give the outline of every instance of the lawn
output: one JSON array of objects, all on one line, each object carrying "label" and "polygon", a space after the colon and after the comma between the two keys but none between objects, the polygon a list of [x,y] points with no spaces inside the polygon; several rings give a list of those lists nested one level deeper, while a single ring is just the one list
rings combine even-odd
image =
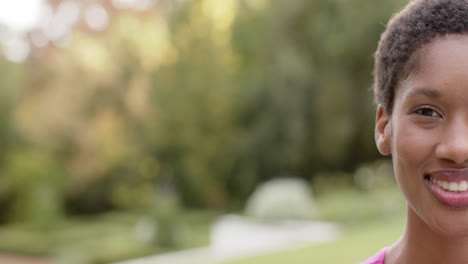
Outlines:
[{"label": "lawn", "polygon": [[390,245],[402,235],[405,225],[405,200],[395,185],[369,192],[361,191],[352,188],[348,188],[331,192],[318,198],[317,202],[321,220],[339,223],[341,227],[341,234],[337,241],[317,245],[313,245],[293,250],[287,250],[249,258],[227,261],[221,264],[278,264],[282,263],[305,264],[341,264],[358,263],[379,251],[382,247]]},{"label": "lawn", "polygon": [[46,230],[22,224],[4,226],[0,227],[0,253],[15,254],[26,256],[50,257],[68,263],[90,263],[94,264],[107,263],[172,251],[204,246],[208,245],[210,223],[217,217],[218,213],[198,210],[186,210],[178,217],[178,236],[179,242],[174,247],[160,247],[153,243],[143,241],[139,237],[136,226],[142,220],[143,214],[127,212],[111,212],[95,217],[66,219],[60,222],[52,229]]},{"label": "lawn", "polygon": [[224,262],[223,264],[281,264],[285,263],[304,264],[342,264],[357,263],[374,254],[386,245],[390,245],[401,236],[404,230],[405,218],[400,216],[384,220],[372,222],[359,226],[347,226],[339,239],[333,242],[310,246],[298,249],[285,251],[243,259]]},{"label": "lawn", "polygon": [[[0,227],[0,251],[32,256],[48,256],[70,263],[106,263],[166,252],[205,246],[209,245],[209,236],[211,224],[220,214],[214,212],[183,209],[177,219],[179,243],[175,247],[163,248],[151,243],[147,243],[138,239],[136,226],[143,216],[139,213],[115,212],[85,219],[69,219],[57,224],[54,229],[46,231],[23,225],[13,225]],[[307,246],[292,250],[286,250],[256,257],[226,261],[221,264],[276,264],[282,263],[305,264],[317,263],[321,264],[358,263],[384,247],[393,243],[403,233],[405,220],[404,199],[394,185],[393,187],[376,190],[371,192],[348,188],[330,192],[317,198],[317,207],[319,214],[319,220],[338,223],[342,231],[338,240],[323,244]],[[186,263],[194,263],[192,258]],[[208,260],[199,263],[208,263]]]}]

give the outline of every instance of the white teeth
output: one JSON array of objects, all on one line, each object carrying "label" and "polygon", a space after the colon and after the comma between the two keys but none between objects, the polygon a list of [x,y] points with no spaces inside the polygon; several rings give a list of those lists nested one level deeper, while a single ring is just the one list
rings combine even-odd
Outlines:
[{"label": "white teeth", "polygon": [[458,191],[458,183],[454,182],[450,182],[448,187],[450,191]]},{"label": "white teeth", "polygon": [[448,189],[449,185],[449,183],[447,182],[442,182],[442,188],[446,190]]},{"label": "white teeth", "polygon": [[458,191],[467,191],[468,189],[468,183],[465,181],[461,181],[458,185]]},{"label": "white teeth", "polygon": [[452,192],[463,192],[468,190],[468,182],[464,180],[459,182],[449,182],[437,180],[430,178],[430,181],[438,185],[444,189]]}]

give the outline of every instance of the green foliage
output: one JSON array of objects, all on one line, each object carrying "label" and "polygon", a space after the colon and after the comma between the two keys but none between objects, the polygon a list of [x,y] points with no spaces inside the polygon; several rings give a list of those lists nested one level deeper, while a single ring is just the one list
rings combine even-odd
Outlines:
[{"label": "green foliage", "polygon": [[156,202],[153,206],[153,217],[156,221],[155,220],[156,228],[156,236],[154,240],[158,246],[163,247],[174,247],[180,244],[180,234],[178,233],[181,225],[180,218],[181,213],[181,209],[178,198],[172,191],[168,190],[164,190],[159,192]]},{"label": "green foliage", "polygon": [[330,221],[342,223],[350,225],[358,225],[368,221],[379,219],[384,219],[396,215],[403,215],[405,211],[406,205],[404,197],[399,192],[395,185],[392,188],[378,189],[372,192],[366,192],[354,189],[336,189],[332,194],[324,195],[318,199],[319,210],[320,219]]},{"label": "green foliage", "polygon": [[[178,1],[164,0],[142,13],[123,9],[109,9],[109,27],[101,32],[92,32],[77,26],[60,48],[51,43],[47,48],[32,47],[32,58],[19,66],[0,59],[0,223],[9,225],[0,228],[0,250],[32,254],[51,255],[68,262],[92,262],[101,263],[170,250],[205,245],[208,240],[210,216],[186,215],[186,206],[239,211],[258,184],[277,176],[292,175],[311,181],[314,192],[319,197],[318,208],[320,218],[352,224],[387,216],[401,209],[402,197],[396,195],[394,185],[375,181],[372,175],[380,174],[378,165],[360,166],[378,157],[373,138],[374,108],[371,97],[373,54],[379,36],[392,12],[405,4],[407,0],[378,1],[372,0],[297,0],[285,1],[251,0],[202,0]],[[145,212],[122,220],[121,216],[89,221],[66,220],[71,217],[100,213],[114,209]],[[348,173],[362,167],[357,176]],[[145,231],[152,236],[134,236]],[[357,181],[359,189],[349,189]],[[60,1],[50,1],[56,7]]]},{"label": "green foliage", "polygon": [[64,179],[62,170],[55,161],[46,155],[35,150],[26,150],[10,153],[7,159],[4,178],[5,184],[11,186],[13,201],[11,207],[10,216],[13,221],[29,222],[44,228],[48,229],[54,226],[60,219],[63,215],[64,211],[63,204],[63,183]]},{"label": "green foliage", "polygon": [[[306,1],[296,0],[285,3],[278,1],[265,1],[261,4],[245,1],[236,2],[232,8],[236,18],[230,21],[231,13],[226,11],[225,20],[210,16],[209,1],[189,1],[172,15],[169,25],[171,40],[177,53],[177,60],[158,69],[153,76],[153,96],[157,121],[149,125],[148,132],[162,166],[162,172],[178,184],[185,204],[217,207],[244,201],[257,183],[286,172],[306,177],[319,170],[351,170],[360,162],[374,159],[377,155],[372,138],[373,110],[369,89],[371,85],[372,57],[383,24],[390,15],[389,11],[401,6],[402,2],[390,1],[383,4],[367,0],[357,3],[346,1]],[[374,11],[365,16],[356,14],[361,10],[356,6],[365,6]]]},{"label": "green foliage", "polygon": [[[0,71],[3,85],[9,88],[0,91],[0,121],[6,124],[0,128],[0,161],[8,159],[0,168],[0,206],[16,220],[32,219],[51,211],[53,215],[94,213],[114,209],[150,209],[158,196],[158,186],[172,185],[182,205],[239,210],[258,183],[280,175],[289,174],[311,180],[320,171],[352,171],[362,163],[377,158],[373,137],[374,108],[369,90],[371,86],[372,57],[379,35],[391,13],[407,1],[401,0],[379,2],[372,0],[267,1],[263,0],[195,0],[190,1],[166,1],[142,13],[112,8],[108,29],[96,34],[77,28],[73,30],[73,38],[62,48],[51,48],[20,66],[13,66],[1,60]],[[35,205],[48,203],[52,200],[48,209]]]}]

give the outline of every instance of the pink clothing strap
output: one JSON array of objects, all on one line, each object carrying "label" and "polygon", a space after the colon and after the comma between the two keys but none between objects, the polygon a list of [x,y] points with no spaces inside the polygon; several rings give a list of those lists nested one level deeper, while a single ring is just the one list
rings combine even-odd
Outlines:
[{"label": "pink clothing strap", "polygon": [[384,264],[386,249],[387,249],[386,247],[382,249],[376,254],[365,261],[360,263],[363,264]]}]

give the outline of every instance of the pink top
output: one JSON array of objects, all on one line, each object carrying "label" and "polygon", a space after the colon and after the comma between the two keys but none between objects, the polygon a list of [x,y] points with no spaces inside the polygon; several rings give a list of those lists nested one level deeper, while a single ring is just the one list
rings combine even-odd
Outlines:
[{"label": "pink top", "polygon": [[386,251],[386,248],[384,248],[379,251],[381,252],[379,252],[365,261],[360,263],[363,264],[384,264],[385,255]]}]

